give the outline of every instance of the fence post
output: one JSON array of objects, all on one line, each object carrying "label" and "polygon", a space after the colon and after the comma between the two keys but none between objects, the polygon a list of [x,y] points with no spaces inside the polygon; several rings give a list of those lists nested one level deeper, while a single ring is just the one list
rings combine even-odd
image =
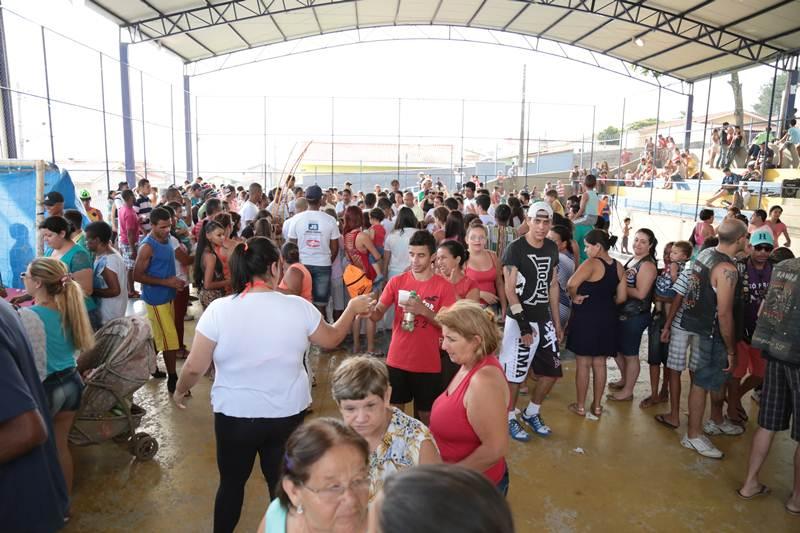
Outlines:
[{"label": "fence post", "polygon": [[0,86],[0,90],[2,103],[3,123],[6,146],[6,152],[5,154],[8,159],[17,159],[16,133],[14,125],[12,96],[10,78],[8,67],[7,47],[3,17],[3,10],[0,8]]},{"label": "fence post", "polygon": [[697,219],[699,211],[699,203],[702,181],[703,181],[704,171],[703,167],[704,161],[706,136],[709,116],[708,118],[709,111],[711,91],[713,78],[713,74],[709,74],[709,82],[706,111],[704,121],[703,138],[701,150],[701,154],[697,184],[697,189],[695,209],[694,219]]},{"label": "fence post", "polygon": [[46,43],[45,28],[40,25],[41,34],[44,70],[45,83],[47,106],[51,153],[51,161],[54,165],[56,162],[54,147],[54,141],[51,106],[49,78]]},{"label": "fence post", "polygon": [[183,92],[184,114],[185,157],[186,165],[186,180],[192,182],[194,178],[193,165],[192,142],[192,117],[191,104],[190,77],[184,73],[183,78]]},{"label": "fence post", "polygon": [[625,114],[626,104],[626,100],[627,99],[623,98],[623,102],[621,118],[621,124],[619,142],[619,152],[616,182],[617,185],[615,199],[615,204],[618,205],[619,199],[619,191],[621,178],[622,168],[622,158],[623,146],[624,128]]},{"label": "fence post", "polygon": [[[774,69],[768,119],[766,131],[766,147],[768,147],[771,129],[771,123],[773,115],[773,109],[775,97],[775,88],[780,57],[779,56],[776,60]],[[765,179],[766,167],[766,157],[762,158],[760,185],[759,186],[758,203],[757,208],[760,209],[763,192],[763,187]],[[795,150],[798,148],[794,145],[791,149]],[[779,154],[779,160],[783,154]]]},{"label": "fence post", "polygon": [[104,147],[105,164],[107,188],[107,192],[111,192],[110,171],[109,166],[108,147],[107,128],[104,81],[104,65],[102,52],[98,52],[99,56],[100,64],[101,97],[102,114]]},{"label": "fence post", "polygon": [[140,101],[141,105],[142,127],[143,149],[144,175],[145,179],[148,179],[147,162],[146,137],[145,107],[144,104],[144,92],[143,73],[140,69]]},{"label": "fence post", "polygon": [[125,162],[125,172],[126,178],[129,188],[134,189],[136,186],[136,177],[132,127],[129,74],[128,53],[128,43],[120,43],[120,76],[123,134]]},{"label": "fence post", "polygon": [[[658,88],[657,113],[656,121],[655,138],[653,145],[653,170],[655,174],[657,169],[658,134],[660,123],[660,114],[661,92],[661,85]],[[650,190],[648,208],[648,214],[651,214],[652,209],[653,191],[655,183],[655,175],[650,180]],[[671,155],[667,156],[671,158]]]}]

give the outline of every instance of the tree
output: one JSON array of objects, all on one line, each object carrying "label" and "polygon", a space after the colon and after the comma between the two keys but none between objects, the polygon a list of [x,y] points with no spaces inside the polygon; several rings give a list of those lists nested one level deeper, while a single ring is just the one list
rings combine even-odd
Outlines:
[{"label": "tree", "polygon": [[742,89],[742,85],[739,80],[738,72],[731,72],[730,79],[728,82],[732,89],[734,98],[734,108],[735,124],[741,128],[744,122],[743,112]]},{"label": "tree", "polygon": [[[757,113],[765,117],[770,116],[770,103],[772,96],[772,79],[761,85],[757,103],[753,106],[753,110]],[[786,84],[787,76],[787,72],[782,72],[777,75],[775,86],[775,96],[772,111],[773,118],[778,116],[780,112],[781,99],[783,90]]]},{"label": "tree", "polygon": [[618,145],[620,140],[620,130],[613,126],[609,126],[597,134],[597,138],[602,144],[613,145]]},{"label": "tree", "polygon": [[630,130],[638,130],[647,127],[651,126],[656,125],[658,119],[654,118],[649,118],[641,120],[631,123],[626,127]]}]

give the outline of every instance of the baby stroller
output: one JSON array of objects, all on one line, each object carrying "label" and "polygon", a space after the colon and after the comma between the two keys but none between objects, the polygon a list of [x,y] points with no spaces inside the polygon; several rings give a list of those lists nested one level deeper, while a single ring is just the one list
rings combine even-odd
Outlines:
[{"label": "baby stroller", "polygon": [[151,373],[156,370],[156,355],[153,348],[151,328],[144,318],[132,316],[112,320],[98,331],[96,346],[79,357],[79,369],[90,368],[80,407],[69,439],[72,444],[79,445],[97,444],[111,439],[119,443],[127,443],[130,453],[138,459],[151,459],[158,451],[158,441],[145,432],[136,432],[145,413],[144,409],[133,403],[133,393],[149,380]]}]

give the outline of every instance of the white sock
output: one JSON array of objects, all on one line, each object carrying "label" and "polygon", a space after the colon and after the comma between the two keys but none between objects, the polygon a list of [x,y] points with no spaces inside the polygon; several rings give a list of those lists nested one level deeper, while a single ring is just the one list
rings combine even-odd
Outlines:
[{"label": "white sock", "polygon": [[515,410],[510,410],[512,411],[508,411],[508,420],[510,421],[515,419],[516,418],[516,414]]},{"label": "white sock", "polygon": [[525,416],[530,417],[534,416],[539,414],[541,406],[532,402],[531,401],[525,410]]}]

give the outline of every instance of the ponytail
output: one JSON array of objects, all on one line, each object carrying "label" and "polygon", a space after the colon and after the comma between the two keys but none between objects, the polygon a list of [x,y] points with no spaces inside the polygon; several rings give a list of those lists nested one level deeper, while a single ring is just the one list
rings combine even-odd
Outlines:
[{"label": "ponytail", "polygon": [[[194,283],[197,288],[203,288],[204,273],[203,264],[203,256],[206,250],[210,245],[207,235],[217,229],[225,230],[220,223],[215,221],[206,219],[203,223],[200,231],[198,237],[197,247],[195,251],[194,268]],[[222,271],[222,264],[218,257],[215,266],[215,270]]]},{"label": "ponytail", "polygon": [[80,351],[85,351],[93,347],[95,343],[94,335],[85,305],[83,292],[79,284],[71,278],[64,263],[52,258],[42,257],[34,260],[30,266],[31,276],[40,280],[48,294],[52,297],[61,318],[64,335],[70,337],[75,348]]},{"label": "ponytail", "polygon": [[269,276],[272,265],[280,260],[280,253],[277,247],[271,240],[264,237],[253,237],[246,242],[237,244],[232,251],[229,261],[232,287],[234,293],[238,294],[244,291],[248,284],[252,282],[255,277],[265,278]]}]

